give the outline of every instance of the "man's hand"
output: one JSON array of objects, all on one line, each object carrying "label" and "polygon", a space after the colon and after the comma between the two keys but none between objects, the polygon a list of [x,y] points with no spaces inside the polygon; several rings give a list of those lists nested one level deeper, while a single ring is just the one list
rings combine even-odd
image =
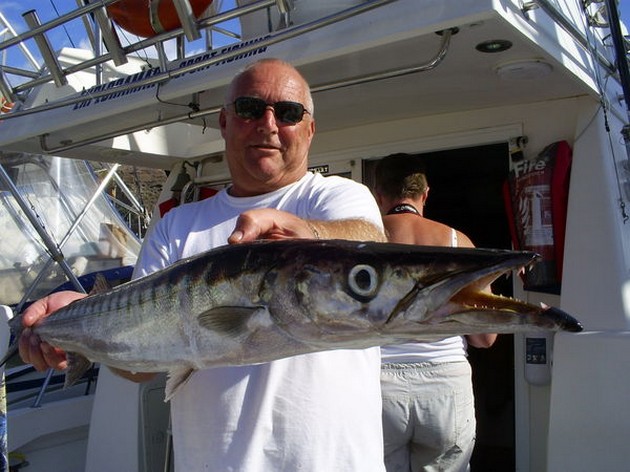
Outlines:
[{"label": "man's hand", "polygon": [[243,212],[239,217],[234,230],[228,240],[229,244],[234,244],[244,242],[249,242],[261,239],[279,239],[316,238],[312,228],[307,221],[298,217],[291,213],[273,209],[257,209]]},{"label": "man's hand", "polygon": [[31,329],[38,322],[52,313],[74,301],[85,297],[86,294],[70,291],[57,292],[34,302],[25,310],[22,316],[22,322],[24,329],[19,339],[19,352],[23,362],[32,364],[36,370],[42,371],[51,368],[62,370],[66,368],[66,357],[65,352],[41,340]]}]

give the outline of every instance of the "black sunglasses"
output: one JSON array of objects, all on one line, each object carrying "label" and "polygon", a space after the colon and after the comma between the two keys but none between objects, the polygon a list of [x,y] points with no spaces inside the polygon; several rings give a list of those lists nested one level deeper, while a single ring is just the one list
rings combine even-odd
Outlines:
[{"label": "black sunglasses", "polygon": [[245,120],[257,120],[263,117],[268,107],[273,108],[275,118],[283,123],[292,124],[296,124],[302,121],[304,113],[309,113],[302,104],[290,101],[281,101],[273,103],[266,103],[263,99],[252,97],[238,97],[233,103],[234,108],[236,115]]}]

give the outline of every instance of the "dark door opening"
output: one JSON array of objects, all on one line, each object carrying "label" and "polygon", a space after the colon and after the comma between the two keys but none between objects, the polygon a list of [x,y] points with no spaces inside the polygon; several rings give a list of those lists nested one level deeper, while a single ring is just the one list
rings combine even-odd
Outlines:
[{"label": "dark door opening", "polygon": [[[497,144],[413,155],[413,159],[422,159],[426,167],[430,193],[424,212],[425,216],[453,227],[467,234],[477,247],[511,249],[511,243],[509,229],[502,196],[502,186],[509,172],[509,149],[507,143]],[[513,335],[500,335],[496,343],[489,349],[469,348],[469,360],[472,366],[477,418],[477,439],[471,463],[471,472],[506,472],[515,470],[514,379]],[[512,279],[503,278],[493,284],[493,293],[512,296]],[[365,160],[364,165],[364,182],[372,189],[374,170],[377,160]]]}]

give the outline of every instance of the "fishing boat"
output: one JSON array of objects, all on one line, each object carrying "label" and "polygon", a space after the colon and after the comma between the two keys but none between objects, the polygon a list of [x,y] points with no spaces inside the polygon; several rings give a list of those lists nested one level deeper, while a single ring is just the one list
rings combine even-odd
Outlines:
[{"label": "fishing boat", "polygon": [[[173,0],[169,11],[124,0],[84,2],[52,21],[40,23],[36,10],[23,14],[29,29],[0,43],[0,54],[33,44],[41,59],[35,72],[13,65],[0,67],[0,90],[6,110],[0,116],[0,168],[4,192],[12,190],[11,158],[20,155],[35,161],[52,156],[63,160],[166,170],[168,174],[152,214],[151,226],[171,207],[208,196],[230,182],[217,120],[227,84],[237,71],[259,58],[278,57],[294,64],[312,85],[317,129],[310,156],[311,171],[340,175],[372,185],[375,163],[388,154],[405,153],[426,163],[432,192],[426,215],[466,232],[478,247],[533,249],[542,255],[542,262],[525,277],[515,274],[492,289],[531,302],[557,306],[579,318],[586,330],[581,334],[502,335],[492,349],[471,351],[479,429],[471,470],[558,471],[627,470],[630,456],[625,440],[630,434],[630,379],[626,359],[630,358],[630,195],[628,39],[615,2],[587,0],[318,0],[244,0],[197,3],[191,0]],[[9,450],[15,463],[26,470],[147,471],[170,470],[172,453],[163,379],[137,386],[99,368],[97,384],[79,395],[42,397],[38,409],[20,402],[8,411]],[[78,22],[85,30],[91,48],[59,48],[50,42],[54,29]],[[63,266],[66,257],[53,257],[57,273],[73,278]],[[131,23],[145,26],[132,33],[121,11],[133,16]],[[33,300],[32,293],[17,302]]]}]

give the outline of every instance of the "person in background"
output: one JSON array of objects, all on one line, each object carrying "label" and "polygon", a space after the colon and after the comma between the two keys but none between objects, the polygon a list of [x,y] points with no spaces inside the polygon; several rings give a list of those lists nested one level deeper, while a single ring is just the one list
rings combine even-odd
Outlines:
[{"label": "person in background", "polygon": [[[278,59],[264,59],[250,65],[237,75],[229,86],[219,118],[220,129],[225,142],[225,154],[232,181],[230,186],[208,199],[172,208],[144,239],[134,276],[141,277],[168,266],[179,260],[218,246],[262,239],[305,238],[334,238],[385,241],[379,209],[368,188],[349,179],[333,176],[327,177],[307,171],[308,153],[315,129],[313,102],[308,84],[294,67]],[[237,471],[241,472],[298,471],[308,472],[341,471],[384,472],[382,437],[380,384],[380,348],[360,350],[337,350],[297,356],[259,365],[215,368],[196,371],[176,393],[171,402],[175,465],[176,471]],[[20,352],[24,360],[39,369],[65,367],[65,354],[38,339],[28,328],[55,309],[83,295],[74,292],[66,292],[38,300],[24,314],[25,331],[20,340]],[[115,371],[133,381],[148,381],[154,374]]]},{"label": "person in background", "polygon": [[[476,425],[471,369],[466,352],[468,344],[482,348],[490,347],[496,339],[496,333],[450,337],[436,342],[402,344],[382,347],[381,385],[383,400],[383,418],[385,461],[387,472],[448,471],[467,471],[474,446]],[[428,198],[429,188],[423,166],[410,155],[395,154],[384,158],[376,166],[374,193],[382,213],[386,234],[390,242],[434,246],[475,247],[470,239],[461,232],[423,216],[424,207]]]}]

